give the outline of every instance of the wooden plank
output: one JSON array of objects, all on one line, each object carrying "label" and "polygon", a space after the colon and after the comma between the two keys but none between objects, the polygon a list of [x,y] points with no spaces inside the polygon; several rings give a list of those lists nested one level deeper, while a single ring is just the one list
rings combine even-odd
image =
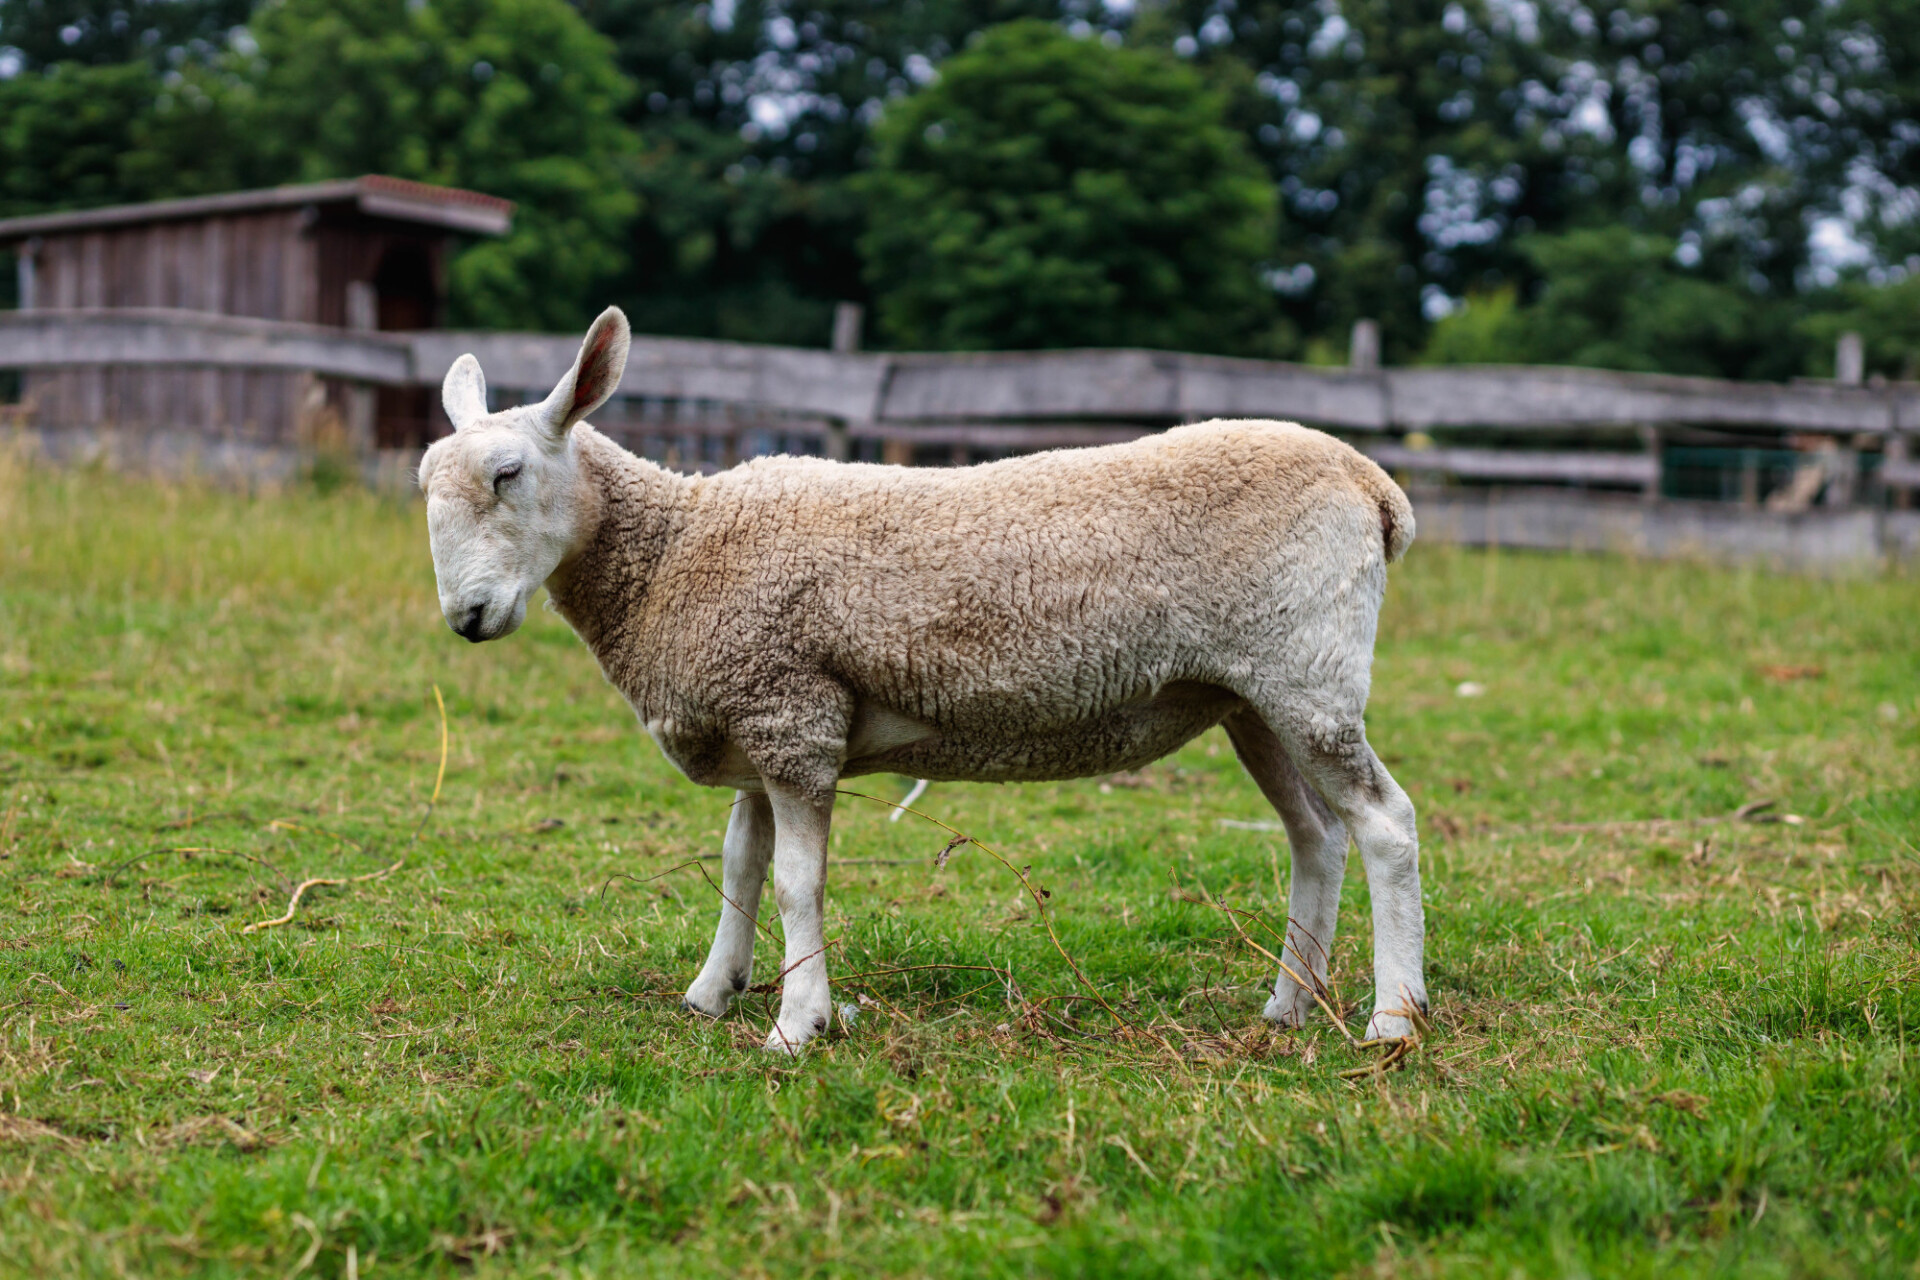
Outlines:
[{"label": "wooden plank", "polygon": [[1872,389],[1808,383],[1773,384],[1571,368],[1522,366],[1462,366],[1458,367],[1396,369],[1385,372],[1392,425],[1404,429],[1463,426],[1534,428],[1677,422],[1701,425],[1760,426],[1805,431],[1880,434],[1892,429],[1897,399],[1920,399],[1920,389]]},{"label": "wooden plank", "polygon": [[249,214],[319,204],[348,202],[368,215],[480,234],[501,235],[511,229],[511,202],[474,192],[370,175],[364,177],[30,216],[0,220],[0,242],[10,242],[36,235],[52,236],[93,229]]},{"label": "wooden plank", "polygon": [[[635,337],[620,394],[678,399],[701,399],[857,420],[871,418],[886,376],[886,356],[840,355],[826,351],[675,338]],[[490,386],[544,396],[567,370],[578,353],[580,338],[572,335],[425,332],[409,334],[421,380],[437,388],[451,364],[462,352],[476,354]]]},{"label": "wooden plank", "polygon": [[871,418],[897,421],[1069,417],[1138,417],[1176,421],[1182,414],[1178,355],[1146,351],[1106,351],[1015,352],[895,355],[884,396]]},{"label": "wooden plank", "polygon": [[1417,450],[1394,444],[1368,443],[1361,450],[1385,468],[1452,475],[1467,478],[1518,481],[1558,481],[1645,486],[1659,481],[1659,460],[1646,453],[1566,452],[1448,448]]},{"label": "wooden plank", "polygon": [[156,309],[0,313],[0,367],[75,368],[121,365],[171,365],[312,371],[355,380],[396,383],[412,382],[412,354],[405,336],[361,334],[304,325]]},{"label": "wooden plank", "polygon": [[983,448],[1001,448],[1031,450],[1087,447],[1131,441],[1153,433],[1154,429],[1131,424],[1044,424],[998,423],[893,425],[862,423],[849,426],[848,435],[851,440],[871,439],[914,445],[955,445]]},{"label": "wooden plank", "polygon": [[[1373,374],[1273,363],[1129,350],[920,355],[846,353],[685,339],[636,337],[621,390],[624,395],[724,403],[865,424],[1068,424],[1073,420],[1158,426],[1210,416],[1281,417],[1351,432],[1440,427],[1577,430],[1584,427],[1667,422],[1874,435],[1920,421],[1920,387],[1853,388],[1829,384],[1755,384],[1578,369],[1495,367],[1390,370]],[[406,335],[347,334],[338,329],[174,311],[100,310],[54,314],[42,311],[0,317],[0,367],[170,363],[307,370],[331,377],[436,386],[455,356],[472,350],[496,388],[540,396],[564,373],[578,348],[575,335],[420,332]],[[227,274],[249,227],[211,226],[204,274],[227,277],[236,307],[278,306],[280,297],[241,298],[249,273]],[[61,295],[98,293],[98,244],[49,260],[48,276]],[[282,286],[278,271],[253,286]]]},{"label": "wooden plank", "polygon": [[1338,430],[1379,431],[1391,425],[1385,384],[1379,374],[1260,361],[1188,356],[1182,358],[1182,416],[1188,421],[1216,417],[1247,417],[1298,421]]}]

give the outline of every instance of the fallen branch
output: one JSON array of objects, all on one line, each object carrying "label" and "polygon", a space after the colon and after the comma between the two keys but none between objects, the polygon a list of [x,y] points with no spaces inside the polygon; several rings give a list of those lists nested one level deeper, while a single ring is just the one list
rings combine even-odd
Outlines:
[{"label": "fallen branch", "polygon": [[435,809],[442,790],[448,755],[449,736],[444,698],[436,683],[433,687],[440,719],[440,756],[434,789],[422,817],[416,826],[400,859],[382,870],[357,876],[340,878],[312,877],[302,881],[294,888],[286,911],[280,916],[269,920],[257,921],[242,927],[241,934],[247,934],[289,924],[294,918],[302,898],[309,889],[324,886],[338,886],[384,879],[403,867],[408,854],[419,839]]},{"label": "fallen branch", "polygon": [[[953,839],[939,857],[942,862],[954,849],[969,843],[980,849],[1015,875],[1032,900],[1054,948],[1095,1001],[1118,1025],[1144,1033],[1165,1044],[1164,1039],[1132,1022],[1111,1005],[1086,975],[1058,937],[1045,901],[1050,894],[1034,885],[1025,869],[1014,867],[1012,863],[988,845],[942,821],[904,804],[898,804],[863,793],[840,788],[837,793],[910,813],[947,831]],[[1172,1046],[1165,1046],[1170,1054]]]},{"label": "fallen branch", "polygon": [[294,890],[286,910],[280,917],[251,923],[243,927],[241,933],[246,934],[291,923],[303,896],[310,888],[325,886],[336,886],[382,879],[396,871],[404,864],[404,857],[383,870],[359,876],[344,878],[310,878],[301,882]]}]

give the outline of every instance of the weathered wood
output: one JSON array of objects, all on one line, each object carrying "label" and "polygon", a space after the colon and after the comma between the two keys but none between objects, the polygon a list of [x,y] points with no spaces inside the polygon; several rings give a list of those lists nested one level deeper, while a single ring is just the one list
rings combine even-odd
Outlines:
[{"label": "weathered wood", "polygon": [[1466,478],[1517,481],[1559,481],[1590,484],[1616,484],[1644,487],[1659,481],[1659,458],[1647,453],[1563,452],[1445,448],[1418,450],[1399,445],[1369,443],[1362,446],[1364,452],[1388,469],[1443,474]]},{"label": "weathered wood", "polygon": [[854,441],[871,439],[907,445],[951,445],[989,449],[1033,450],[1084,447],[1127,442],[1151,433],[1154,429],[1130,424],[1029,424],[1025,423],[951,424],[916,424],[912,425],[855,424],[848,433]]},{"label": "weathered wood", "polygon": [[380,175],[369,175],[357,178],[81,210],[32,215],[0,220],[0,243],[38,235],[64,235],[75,231],[202,219],[328,204],[349,204],[368,215],[486,235],[502,235],[511,228],[512,202],[472,191],[427,185]]},{"label": "weathered wood", "polygon": [[[716,401],[855,420],[872,418],[887,371],[887,357],[688,339],[635,337],[620,390],[621,395]],[[474,353],[492,387],[545,394],[569,368],[579,349],[578,337],[534,334],[426,332],[410,335],[419,379],[436,386],[459,354]]]},{"label": "weathered wood", "polygon": [[411,335],[349,333],[319,326],[161,309],[101,309],[68,311],[0,312],[0,368],[81,369],[104,366],[208,367],[241,370],[310,371],[321,375],[368,382],[409,383],[415,380]]},{"label": "weathered wood", "polygon": [[1463,366],[1459,367],[1398,369],[1387,372],[1392,426],[1404,429],[1461,426],[1512,428],[1623,425],[1651,422],[1680,422],[1700,425],[1759,426],[1815,432],[1882,434],[1890,430],[1903,403],[1920,410],[1920,387],[1856,388],[1810,382],[1773,384],[1571,368],[1523,366]]},{"label": "weathered wood", "polygon": [[[1758,384],[1581,369],[1507,366],[1395,369],[1372,374],[1278,363],[1135,350],[884,355],[649,337],[636,339],[621,390],[624,395],[711,401],[858,423],[887,425],[1096,421],[1153,426],[1217,416],[1281,417],[1353,433],[1455,427],[1558,430],[1668,422],[1875,436],[1920,422],[1920,386],[1846,387],[1831,383]],[[460,352],[474,351],[496,388],[545,393],[578,351],[574,336],[479,333],[350,334],[305,326],[181,312],[16,312],[0,318],[0,367],[81,368],[115,363],[313,371],[327,377],[435,386]]]}]

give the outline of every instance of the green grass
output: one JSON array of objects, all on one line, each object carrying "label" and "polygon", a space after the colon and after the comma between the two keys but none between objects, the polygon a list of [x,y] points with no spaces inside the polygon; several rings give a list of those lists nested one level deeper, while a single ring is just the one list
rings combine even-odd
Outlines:
[{"label": "green grass", "polygon": [[[1022,787],[935,786],[927,810],[1033,868],[1068,952],[1134,1028],[1122,1035],[1079,986],[1009,873],[970,847],[935,869],[945,833],[852,800],[837,814],[829,908],[837,974],[942,964],[1010,967],[1025,1004],[985,972],[934,968],[840,982],[836,998],[870,1002],[794,1065],[756,1054],[770,1011],[758,995],[717,1025],[690,1020],[671,997],[698,970],[717,903],[689,859],[717,851],[727,800],[672,775],[564,626],[540,611],[508,642],[468,647],[439,621],[419,508],[351,492],[243,497],[9,464],[0,475],[0,1271],[18,1275],[428,1274],[763,1275],[1911,1275],[1920,1255],[1915,887],[1920,875],[1920,584],[1907,577],[1835,582],[1619,559],[1470,554],[1422,544],[1394,574],[1378,652],[1371,737],[1421,810],[1435,1034],[1402,1072],[1356,1083],[1338,1075],[1366,1062],[1327,1022],[1283,1036],[1258,1019],[1270,969],[1205,897],[1280,918],[1284,838],[1221,823],[1272,818],[1217,732],[1135,777]],[[1351,1027],[1367,994],[1368,893],[1355,859],[1334,964]],[[243,935],[244,923],[280,914],[297,879],[367,875],[403,859],[392,876],[308,893],[292,926]],[[451,744],[440,808],[412,845],[439,759],[435,685],[445,693]],[[1757,799],[1801,821],[1686,826],[1650,820],[1722,817]],[[878,777],[861,788],[898,797],[907,781]]]}]

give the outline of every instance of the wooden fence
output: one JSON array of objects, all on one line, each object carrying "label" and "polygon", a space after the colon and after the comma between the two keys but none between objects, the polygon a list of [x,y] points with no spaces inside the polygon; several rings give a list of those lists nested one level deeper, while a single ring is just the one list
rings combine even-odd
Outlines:
[{"label": "wooden fence", "polygon": [[[1342,369],[1141,350],[931,354],[844,352],[636,336],[617,402],[595,423],[683,466],[722,465],[774,438],[835,455],[907,461],[924,452],[1017,451],[1128,439],[1176,423],[1215,417],[1271,417],[1301,421],[1350,436],[1388,467],[1409,473],[1503,483],[1568,483],[1660,491],[1663,434],[1679,428],[1773,433],[1802,451],[1824,437],[1826,454],[1874,457],[1873,483],[1896,491],[1920,486],[1906,438],[1920,431],[1920,384],[1758,383],[1535,366]],[[0,313],[0,369],[45,370],[163,365],[183,369],[298,371],[355,384],[437,387],[446,367],[463,351],[478,355],[498,405],[545,395],[576,353],[578,337],[499,333],[367,333],[182,311],[75,310]],[[1424,447],[1424,433],[1487,432],[1503,447]],[[108,408],[105,421],[35,425],[182,430],[204,424],[115,422]],[[1547,449],[1557,434],[1589,447]]]}]

